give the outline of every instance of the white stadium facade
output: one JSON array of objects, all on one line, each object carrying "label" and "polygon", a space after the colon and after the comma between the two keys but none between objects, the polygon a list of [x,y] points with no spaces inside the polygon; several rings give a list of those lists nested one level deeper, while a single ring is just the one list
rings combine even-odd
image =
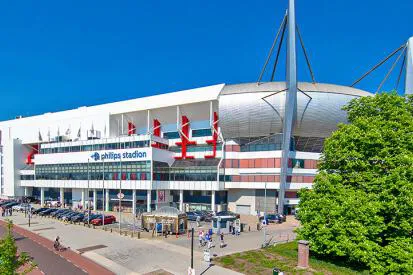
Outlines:
[{"label": "white stadium facade", "polygon": [[[115,210],[119,203],[118,193],[124,211],[151,211],[161,206],[172,205],[182,210],[201,209],[217,211],[229,210],[242,214],[254,214],[266,211],[293,212],[298,203],[297,191],[303,188],[311,188],[316,174],[324,140],[336,129],[338,123],[346,123],[346,112],[341,108],[353,99],[373,94],[351,87],[317,83],[298,82],[296,74],[296,34],[294,10],[294,1],[290,1],[288,12],[281,26],[288,32],[287,46],[286,82],[262,82],[231,85],[222,84],[124,101],[16,119],[0,122],[1,140],[1,197],[36,196],[43,205],[46,200],[58,200],[67,204],[92,204],[94,209]],[[413,93],[413,61],[412,50],[413,38],[404,47],[406,66],[405,93]]]}]

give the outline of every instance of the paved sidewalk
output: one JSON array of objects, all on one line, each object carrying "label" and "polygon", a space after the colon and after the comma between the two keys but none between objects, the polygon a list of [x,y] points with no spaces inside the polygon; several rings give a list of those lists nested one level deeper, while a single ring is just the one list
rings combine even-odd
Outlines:
[{"label": "paved sidewalk", "polygon": [[[115,233],[106,232],[100,229],[94,229],[78,225],[68,224],[49,218],[33,217],[31,221],[31,228],[28,227],[27,218],[24,218],[24,214],[16,213],[11,217],[15,224],[33,232],[34,235],[39,235],[52,241],[57,235],[61,237],[62,244],[80,253],[85,257],[103,266],[116,274],[145,274],[159,270],[163,270],[173,274],[186,274],[190,261],[190,249],[158,239],[141,239],[133,238]],[[213,266],[209,268],[202,258],[203,254],[199,251],[194,251],[194,265],[197,274],[215,275],[222,274],[234,275],[239,273],[217,266]]]},{"label": "paved sidewalk", "polygon": [[[53,245],[52,241],[38,235],[22,228],[14,224],[13,229],[13,233],[15,237],[18,248],[22,251],[28,252],[38,266],[40,270],[47,274],[94,274],[109,275],[113,274],[112,272],[68,249],[61,252],[54,251]],[[7,226],[5,221],[0,220],[0,234],[3,235],[6,231],[5,227]]]},{"label": "paved sidewalk", "polygon": [[[139,239],[135,237],[120,235],[114,232],[106,231],[98,228],[94,229],[78,225],[64,223],[55,219],[49,218],[33,217],[30,229],[24,214],[16,213],[11,217],[15,224],[33,232],[32,234],[43,237],[52,241],[56,236],[60,236],[63,244],[78,252],[83,256],[99,264],[117,274],[163,274],[156,271],[162,270],[174,274],[185,274],[190,264],[190,240],[186,236],[170,236],[166,239],[162,237],[152,238],[146,233],[147,238]],[[212,254],[218,256],[259,248],[263,241],[264,231],[241,233],[241,236],[225,235],[226,248],[219,248],[219,242],[214,235],[214,241],[217,246],[212,249]],[[223,274],[234,275],[239,273],[214,265],[210,267],[203,259],[203,248],[199,248],[196,233],[194,242],[195,246],[194,253],[194,266],[197,274],[213,275]],[[275,241],[286,241],[296,237],[292,230],[299,225],[296,220],[291,219],[287,222],[279,225],[271,225],[266,228],[267,240],[271,238]]]}]

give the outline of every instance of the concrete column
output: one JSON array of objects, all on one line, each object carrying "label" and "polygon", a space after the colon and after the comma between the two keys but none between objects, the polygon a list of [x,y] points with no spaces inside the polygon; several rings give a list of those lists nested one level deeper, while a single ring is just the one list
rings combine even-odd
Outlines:
[{"label": "concrete column", "polygon": [[63,208],[64,205],[64,188],[60,188],[60,203]]},{"label": "concrete column", "polygon": [[41,187],[40,191],[40,195],[41,205],[43,207],[45,203],[44,198],[44,190],[45,192],[44,187]]},{"label": "concrete column", "polygon": [[28,187],[24,187],[24,196],[28,196],[29,190],[28,192]]},{"label": "concrete column", "polygon": [[106,189],[105,192],[105,211],[109,211],[109,189]]},{"label": "concrete column", "polygon": [[83,189],[81,191],[81,204],[84,210],[85,209],[86,209],[85,199],[85,195],[86,191],[87,190]]},{"label": "concrete column", "polygon": [[147,190],[147,212],[151,212],[151,190]]},{"label": "concrete column", "polygon": [[132,211],[133,215],[136,215],[136,190],[132,190]]},{"label": "concrete column", "polygon": [[183,190],[180,190],[179,197],[179,209],[180,211],[184,211],[183,208],[183,192],[184,194]]},{"label": "concrete column", "polygon": [[93,189],[93,210],[96,211],[97,209],[97,190],[95,189]]},{"label": "concrete column", "polygon": [[211,209],[214,213],[216,211],[215,206],[215,191],[211,191]]}]

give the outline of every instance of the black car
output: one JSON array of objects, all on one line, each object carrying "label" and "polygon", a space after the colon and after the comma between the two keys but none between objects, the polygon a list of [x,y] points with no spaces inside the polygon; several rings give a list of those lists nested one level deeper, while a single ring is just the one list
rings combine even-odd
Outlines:
[{"label": "black car", "polygon": [[70,211],[65,213],[61,215],[60,215],[59,219],[62,220],[69,221],[71,217],[76,215],[79,213],[74,211]]},{"label": "black car", "polygon": [[60,209],[50,214],[51,217],[55,217],[60,214],[66,212],[70,210],[67,209]]},{"label": "black car", "polygon": [[99,218],[97,217],[101,217],[101,215],[95,214],[92,213],[90,216],[86,215],[83,220],[83,224],[84,222],[85,224],[89,222],[94,219]]},{"label": "black car", "polygon": [[49,208],[49,209],[39,212],[39,216],[48,216],[54,212],[58,211],[60,209],[54,208]]},{"label": "black car", "polygon": [[13,201],[11,202],[10,202],[1,206],[6,209],[7,209],[19,204],[18,202]]},{"label": "black car", "polygon": [[39,213],[48,209],[50,208],[42,207],[44,208],[41,208],[37,209],[32,212],[34,214],[39,214]]},{"label": "black car", "polygon": [[55,218],[59,219],[63,216],[67,214],[72,213],[73,211],[69,209],[65,209],[65,210],[60,212],[56,214],[53,213]]},{"label": "black car", "polygon": [[5,201],[0,202],[0,206],[6,205],[7,204],[13,201],[7,200]]},{"label": "black car", "polygon": [[191,212],[186,212],[187,216],[187,219],[191,221],[197,221],[197,220],[199,216],[200,221],[203,221],[205,218],[202,213],[201,213],[197,211],[189,211]]},{"label": "black car", "polygon": [[214,217],[214,213],[212,211],[208,211],[204,210],[203,211],[199,211],[203,214],[204,218],[205,221],[208,222],[212,221],[213,217]]},{"label": "black car", "polygon": [[86,216],[82,213],[78,213],[78,215],[75,215],[70,218],[70,221],[73,222],[82,222],[85,217]]}]

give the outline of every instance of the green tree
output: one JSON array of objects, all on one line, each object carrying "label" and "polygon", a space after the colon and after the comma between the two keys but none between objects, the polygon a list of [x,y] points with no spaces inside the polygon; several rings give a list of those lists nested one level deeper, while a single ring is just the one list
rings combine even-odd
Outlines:
[{"label": "green tree", "polygon": [[352,100],[344,109],[348,112],[349,124],[341,124],[335,132],[325,142],[317,176],[312,190],[300,190],[299,216],[302,225],[298,232],[299,238],[309,240],[313,252],[320,255],[341,258],[353,263],[368,267],[374,273],[383,273],[413,274],[413,100],[412,96],[400,97],[394,92]]},{"label": "green tree", "polygon": [[[7,228],[7,232],[4,238],[0,240],[0,274],[9,275],[17,274],[17,270],[24,265],[30,261],[28,254],[24,252],[17,254],[17,247],[14,238],[12,234],[12,229],[13,225],[11,221],[8,221]],[[29,268],[23,271],[23,273],[30,271],[33,266],[30,266]]]}]

